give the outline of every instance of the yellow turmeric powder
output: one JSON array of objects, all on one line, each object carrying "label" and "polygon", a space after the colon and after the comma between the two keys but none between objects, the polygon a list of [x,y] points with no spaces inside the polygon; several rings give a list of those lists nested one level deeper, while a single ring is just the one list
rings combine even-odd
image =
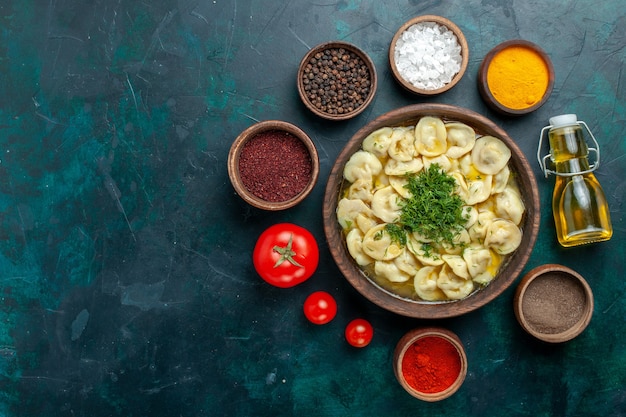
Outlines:
[{"label": "yellow turmeric powder", "polygon": [[523,46],[510,46],[497,53],[493,58],[488,68],[487,75],[487,82],[489,90],[497,101],[504,106],[517,110],[529,108],[541,101],[548,87],[549,81],[549,74],[548,67],[542,56],[530,48]]}]

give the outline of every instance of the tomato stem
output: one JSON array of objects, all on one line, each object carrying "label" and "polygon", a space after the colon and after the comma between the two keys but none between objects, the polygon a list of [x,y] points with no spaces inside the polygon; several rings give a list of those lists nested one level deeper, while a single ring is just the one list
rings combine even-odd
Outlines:
[{"label": "tomato stem", "polygon": [[287,261],[294,265],[300,267],[304,267],[296,261],[293,257],[297,253],[292,250],[293,238],[293,234],[290,234],[290,238],[286,247],[282,247],[277,245],[273,246],[273,250],[281,255],[273,267],[275,268],[282,264],[283,262]]}]

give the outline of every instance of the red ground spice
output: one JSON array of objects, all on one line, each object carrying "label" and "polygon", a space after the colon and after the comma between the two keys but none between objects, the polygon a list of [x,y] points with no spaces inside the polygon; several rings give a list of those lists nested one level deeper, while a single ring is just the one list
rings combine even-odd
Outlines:
[{"label": "red ground spice", "polygon": [[428,336],[417,340],[406,351],[402,360],[402,373],[407,383],[416,390],[423,393],[438,393],[443,391],[452,385],[457,378],[461,370],[461,362],[458,351],[450,342],[443,338],[435,336]]},{"label": "red ground spice", "polygon": [[268,202],[281,202],[286,201],[298,195],[310,182],[312,174],[312,161],[307,148],[299,139],[287,132],[277,130],[273,130],[258,134],[246,142],[242,148],[239,159],[239,171],[243,185],[254,195]]}]

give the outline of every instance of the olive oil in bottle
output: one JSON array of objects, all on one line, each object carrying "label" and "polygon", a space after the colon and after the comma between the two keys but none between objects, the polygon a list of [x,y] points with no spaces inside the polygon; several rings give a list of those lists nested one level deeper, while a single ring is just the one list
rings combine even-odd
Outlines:
[{"label": "olive oil in bottle", "polygon": [[[578,122],[575,114],[566,114],[550,118],[550,125],[542,130],[539,146],[538,158],[546,177],[551,173],[556,174],[556,180],[553,196],[552,207],[558,241],[563,247],[568,247],[609,240],[613,233],[607,201],[602,188],[593,172],[599,165],[599,149],[595,139],[584,122]],[[542,158],[539,156],[541,149],[541,141],[547,128],[550,147],[550,154]],[[581,124],[586,127],[595,144],[595,148],[588,148],[582,131]],[[594,151],[596,159],[595,163],[590,164],[588,159],[589,151]],[[549,169],[546,164],[549,157],[553,169]]]}]

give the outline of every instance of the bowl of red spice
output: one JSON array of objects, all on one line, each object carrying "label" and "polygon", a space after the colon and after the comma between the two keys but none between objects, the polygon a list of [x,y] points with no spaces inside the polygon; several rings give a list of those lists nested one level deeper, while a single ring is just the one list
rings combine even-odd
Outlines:
[{"label": "bowl of red spice", "polygon": [[546,264],[535,268],[526,274],[522,279],[516,290],[514,298],[514,312],[519,323],[526,332],[540,340],[551,343],[561,343],[571,340],[581,334],[589,324],[593,313],[594,302],[592,290],[584,278],[577,272],[565,266],[556,264]]},{"label": "bowl of red spice", "polygon": [[231,182],[236,192],[244,201],[257,208],[272,211],[283,210],[295,206],[307,197],[314,187],[319,175],[319,157],[314,143],[302,129],[288,122],[276,120],[269,120],[257,123],[244,130],[235,140],[231,146],[228,158],[228,171]]},{"label": "bowl of red spice", "polygon": [[411,92],[419,95],[430,96],[442,93],[454,87],[461,79],[467,67],[469,59],[469,49],[465,36],[459,27],[447,18],[435,15],[422,15],[413,18],[404,23],[395,34],[391,42],[389,50],[389,63],[395,79],[402,87]]},{"label": "bowl of red spice", "polygon": [[302,101],[309,110],[318,116],[328,120],[344,120],[352,118],[364,111],[374,98],[377,86],[377,76],[375,66],[370,57],[362,50],[350,43],[342,41],[330,41],[318,45],[305,54],[300,63],[297,78],[297,88]]},{"label": "bowl of red spice", "polygon": [[493,110],[501,114],[509,116],[520,116],[536,110],[548,100],[553,88],[555,76],[553,66],[549,57],[541,47],[529,41],[518,39],[503,42],[492,49],[484,58],[480,66],[478,76],[478,88],[481,96],[487,105]]},{"label": "bowl of red spice", "polygon": [[394,373],[399,383],[409,394],[423,401],[432,402],[443,400],[454,394],[462,385],[467,373],[467,357],[462,343],[456,334],[444,328],[429,327],[415,329],[410,331],[400,339],[394,351]]}]

